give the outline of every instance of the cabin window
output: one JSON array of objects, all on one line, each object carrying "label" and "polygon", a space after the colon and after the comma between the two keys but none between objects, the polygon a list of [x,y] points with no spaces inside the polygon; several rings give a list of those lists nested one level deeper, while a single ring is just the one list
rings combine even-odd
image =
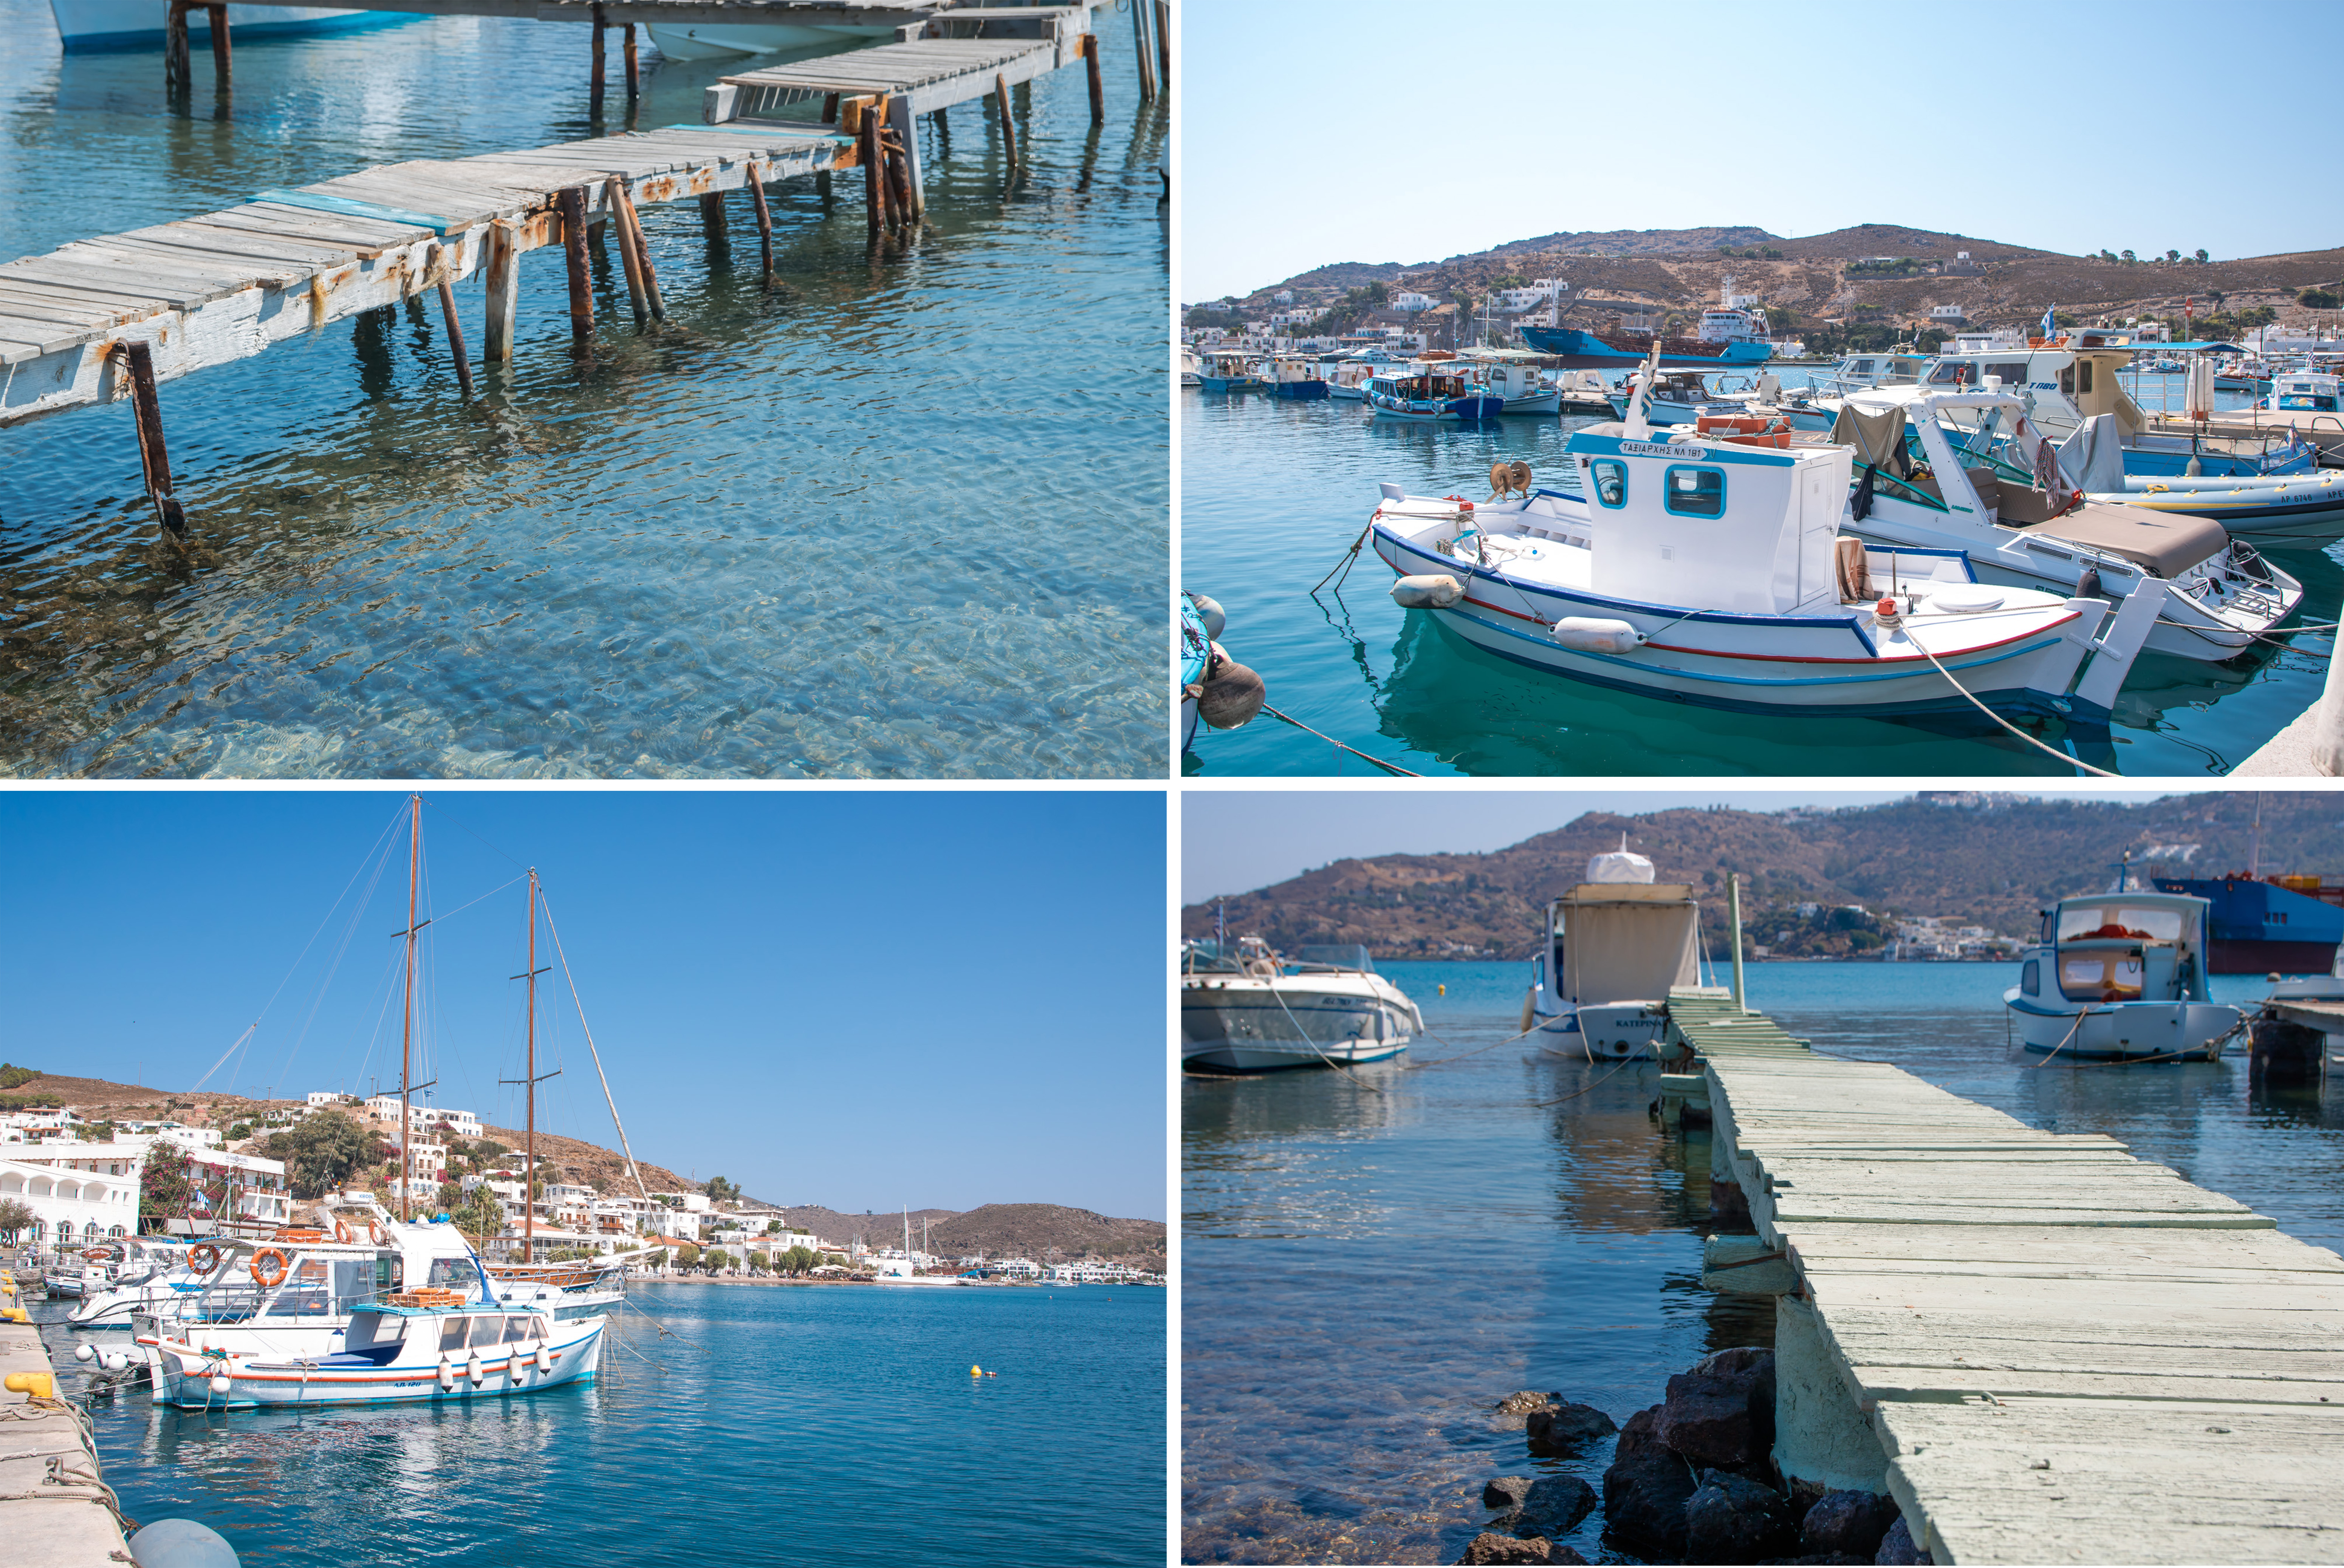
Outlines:
[{"label": "cabin window", "polygon": [[503,1339],[506,1343],[515,1343],[526,1342],[531,1337],[530,1332],[532,1320],[523,1317],[510,1317],[505,1321]]},{"label": "cabin window", "polygon": [[2005,387],[2012,387],[2025,385],[2027,379],[2027,366],[2026,362],[2010,362],[1985,365],[1985,373],[2000,377]]},{"label": "cabin window", "polygon": [[466,1328],[469,1319],[462,1316],[451,1316],[443,1320],[440,1332],[440,1348],[441,1352],[462,1350],[464,1346]]},{"label": "cabin window", "polygon": [[2072,397],[2076,391],[2076,372],[2073,365],[2059,371],[2058,381],[2059,389],[2063,395]]},{"label": "cabin window", "polygon": [[2063,954],[2058,968],[2063,996],[2068,1000],[2109,1002],[2138,1000],[2143,993],[2144,964],[2140,955],[2123,953],[2089,952]]},{"label": "cabin window", "polygon": [[431,1260],[427,1283],[431,1287],[447,1288],[466,1291],[478,1281],[478,1271],[470,1258],[438,1257]]},{"label": "cabin window", "polygon": [[2080,362],[2076,367],[2077,387],[2080,394],[2090,395],[2094,389],[2093,362],[2087,359]]},{"label": "cabin window", "polygon": [[1673,514],[1706,518],[1721,518],[1725,507],[1725,477],[1721,469],[1673,465],[1667,469],[1664,479],[1664,509]]},{"label": "cabin window", "polygon": [[1624,506],[1627,494],[1628,474],[1624,461],[1600,458],[1590,463],[1591,487],[1599,503],[1608,508],[1618,508]]},{"label": "cabin window", "polygon": [[2022,966],[2021,989],[2024,993],[2030,995],[2040,994],[2040,960],[2029,960]]},{"label": "cabin window", "polygon": [[1869,374],[1873,368],[1873,362],[1867,358],[1860,358],[1851,362],[1850,369],[1852,374]]},{"label": "cabin window", "polygon": [[1932,368],[1927,378],[1931,386],[1965,386],[1975,379],[1975,367],[1965,362],[1947,361],[1940,363]]},{"label": "cabin window", "polygon": [[2059,910],[2057,940],[2062,944],[2084,940],[2177,942],[2182,934],[2183,912],[2177,909],[2097,903],[2079,906],[2070,905]]},{"label": "cabin window", "polygon": [[354,1352],[401,1343],[405,1335],[407,1319],[372,1312],[354,1314],[345,1338],[345,1350]]}]

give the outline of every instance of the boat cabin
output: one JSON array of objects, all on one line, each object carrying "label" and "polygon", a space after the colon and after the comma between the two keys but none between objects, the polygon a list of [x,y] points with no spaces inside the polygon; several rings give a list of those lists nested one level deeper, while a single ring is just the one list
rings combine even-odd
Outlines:
[{"label": "boat cabin", "polygon": [[1367,387],[1368,394],[1410,401],[1459,398],[1472,395],[1472,388],[1463,377],[1453,375],[1424,373],[1405,376],[1378,375],[1368,378]]},{"label": "boat cabin", "polygon": [[[217,1262],[205,1272],[202,1290],[179,1303],[177,1321],[188,1323],[312,1326],[338,1321],[399,1291],[420,1285],[470,1297],[486,1296],[488,1288],[470,1251],[422,1251],[411,1259],[397,1244],[375,1245],[361,1241],[258,1240],[215,1245]],[[191,1250],[191,1268],[210,1261],[202,1244]]]},{"label": "boat cabin", "polygon": [[401,1360],[429,1363],[445,1356],[461,1359],[475,1352],[485,1356],[513,1345],[532,1346],[551,1337],[548,1321],[543,1312],[471,1306],[382,1304],[366,1307],[353,1314],[340,1352],[318,1360],[319,1366],[389,1365]]},{"label": "boat cabin", "polygon": [[2339,413],[2339,387],[2344,387],[2344,379],[2336,375],[2307,372],[2293,372],[2275,377],[2271,396],[2271,405],[2274,411],[2299,411],[2333,414]]},{"label": "boat cabin", "polygon": [[2066,900],[2044,915],[2041,955],[2046,953],[2053,973],[2043,974],[2044,956],[2030,957],[2023,967],[2020,990],[2030,996],[2046,997],[2047,981],[2068,1002],[2107,1003],[2208,1000],[2205,969],[2208,900],[2191,896],[2135,891],[2081,896]]}]

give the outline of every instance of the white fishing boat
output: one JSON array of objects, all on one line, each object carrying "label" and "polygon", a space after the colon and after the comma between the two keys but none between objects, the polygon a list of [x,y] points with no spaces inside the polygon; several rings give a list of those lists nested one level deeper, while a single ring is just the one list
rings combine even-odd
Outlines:
[{"label": "white fishing boat", "polygon": [[2186,895],[2118,890],[2067,898],[2045,913],[2038,943],[2025,951],[2019,982],[2004,995],[2026,1050],[2040,1055],[2085,1060],[2213,1060],[2239,1020],[2239,1009],[2208,1000],[2207,971],[2208,900]]},{"label": "white fishing boat", "polygon": [[[1663,371],[1647,400],[1647,423],[1662,427],[1694,425],[1705,417],[1741,416],[1750,395],[1755,391],[1754,382],[1743,377],[1730,387],[1724,377],[1694,371]],[[1615,416],[1625,420],[1635,389],[1632,383],[1611,393],[1609,400]],[[1743,393],[1741,397],[1727,395],[1734,392]]]},{"label": "white fishing boat", "polygon": [[1200,384],[1204,391],[1217,393],[1233,393],[1266,389],[1267,383],[1258,373],[1253,355],[1243,351],[1214,350],[1201,356]]},{"label": "white fishing boat", "polygon": [[1670,989],[1699,984],[1698,907],[1689,884],[1658,884],[1651,859],[1627,850],[1623,835],[1621,850],[1592,856],[1581,881],[1546,906],[1522,1026],[1550,1053],[1591,1060],[1652,1057],[1667,1026],[1666,1002]]},{"label": "white fishing boat", "polygon": [[771,54],[853,49],[896,38],[895,25],[833,25],[712,22],[702,21],[691,23],[669,22],[646,24],[646,33],[663,56],[677,60],[702,60]]},{"label": "white fishing boat", "polygon": [[1366,350],[1337,357],[1328,364],[1325,374],[1330,398],[1362,401],[1367,396],[1367,383],[1372,377],[1397,374],[1395,367],[1406,363],[1381,350]]},{"label": "white fishing boat", "polygon": [[1196,387],[1201,385],[1201,367],[1199,359],[1194,349],[1184,346],[1179,351],[1178,384],[1183,387]]},{"label": "white fishing boat", "polygon": [[450,1292],[398,1292],[389,1301],[361,1304],[353,1311],[336,1348],[325,1353],[294,1354],[220,1349],[192,1339],[167,1339],[159,1343],[155,1397],[167,1405],[211,1411],[423,1402],[457,1402],[516,1395],[594,1379],[606,1318],[599,1314],[561,1323],[544,1309],[445,1298]]},{"label": "white fishing boat", "polygon": [[1696,704],[1753,712],[1889,716],[1972,710],[1971,702],[2100,725],[2159,608],[2147,596],[2112,611],[2106,599],[1980,584],[1961,550],[1905,548],[1875,552],[1840,533],[1855,455],[1847,445],[1660,432],[1637,417],[1573,431],[1565,447],[1587,500],[1548,488],[1480,506],[1456,498],[1410,497],[1392,484],[1369,522],[1374,549],[1398,577],[1392,597],[1498,657],[1582,681]]},{"label": "white fishing boat", "polygon": [[1460,353],[1460,361],[1472,365],[1485,391],[1500,399],[1500,416],[1553,416],[1561,412],[1562,390],[1544,378],[1538,367],[1541,357],[1521,350],[1473,349]]},{"label": "white fishing boat", "polygon": [[1376,972],[1363,947],[1302,947],[1292,960],[1274,951],[1259,937],[1245,937],[1226,958],[1215,944],[1191,944],[1183,956],[1181,981],[1182,1056],[1184,1070],[1246,1073],[1323,1065],[1347,1067],[1396,1057],[1423,1030],[1422,1016],[1409,997]]},{"label": "white fishing boat", "polygon": [[161,1306],[201,1289],[201,1280],[187,1264],[190,1243],[172,1238],[147,1236],[101,1244],[87,1250],[84,1256],[109,1270],[110,1275],[97,1288],[86,1289],[66,1320],[75,1328],[129,1328],[136,1310]]},{"label": "white fishing boat", "polygon": [[[165,44],[167,6],[158,0],[48,0],[65,53],[158,48]],[[327,34],[395,25],[415,19],[408,14],[330,7],[229,4],[225,10],[231,41]],[[188,7],[186,18],[192,54],[210,50],[209,7],[198,4]]]},{"label": "white fishing boat", "polygon": [[[2125,602],[2140,591],[2162,600],[2146,647],[2184,658],[2220,661],[2254,649],[2301,604],[2303,585],[2208,519],[2080,496],[2045,434],[2031,424],[2026,400],[2010,390],[1944,391],[1924,387],[1874,389],[1848,398],[1834,437],[1857,449],[1860,481],[1850,499],[1844,531],[1879,547],[1959,550],[1985,582]],[[2098,467],[2112,474],[2113,464],[2103,451]]]}]

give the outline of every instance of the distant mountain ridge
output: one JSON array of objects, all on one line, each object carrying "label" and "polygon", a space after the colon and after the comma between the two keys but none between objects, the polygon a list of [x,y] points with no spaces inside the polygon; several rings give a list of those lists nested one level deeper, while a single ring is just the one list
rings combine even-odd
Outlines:
[{"label": "distant mountain ridge", "polygon": [[[1492,852],[1350,858],[1227,900],[1228,934],[1258,934],[1288,952],[1305,943],[1361,943],[1380,958],[1528,958],[1544,904],[1581,879],[1589,858],[1621,845],[1652,859],[1659,881],[1692,883],[1716,921],[1723,919],[1725,874],[1743,873],[1744,926],[1778,923],[1774,912],[1805,902],[1954,917],[2016,937],[2033,930],[2036,911],[2061,897],[2108,885],[2118,856],[2131,849],[2136,869],[2215,876],[2248,865],[2256,798],[2241,791],[2176,796],[2140,805],[2097,801],[2005,799],[1985,804],[1938,805],[1925,798],[1864,808],[1763,813],[1725,809],[1665,810],[1640,816],[1590,812],[1567,826]],[[2263,799],[2262,869],[2344,874],[2344,795],[2267,794]],[[1183,935],[1211,935],[1217,916],[1211,900],[1183,909]]]}]

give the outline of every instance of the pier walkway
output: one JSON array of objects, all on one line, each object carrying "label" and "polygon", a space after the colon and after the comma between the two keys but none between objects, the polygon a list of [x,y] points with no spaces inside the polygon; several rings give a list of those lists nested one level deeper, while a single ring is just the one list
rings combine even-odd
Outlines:
[{"label": "pier walkway", "polygon": [[[1783,1259],[1779,1281],[1707,1273],[1713,1285],[1777,1291],[1777,1452],[1785,1475],[1889,1492],[1937,1563],[2344,1563],[2344,1257],[2281,1234],[2271,1219],[2130,1154],[2112,1138],[2040,1131],[1890,1066],[1819,1055],[1763,1017],[1688,994],[1680,1030],[1700,1050],[1713,1125],[1713,1181],[1739,1189],[1763,1248]],[[1713,1238],[1713,1261],[1748,1239]]]},{"label": "pier walkway", "polygon": [[[76,1409],[54,1396],[55,1374],[37,1327],[30,1322],[0,1321],[0,1376],[35,1386],[0,1391],[0,1561],[42,1564],[44,1568],[101,1568],[130,1559],[122,1531],[101,1482],[97,1458]],[[0,1293],[12,1306],[18,1298],[9,1291]],[[52,1391],[45,1395],[34,1391],[45,1382]]]}]

